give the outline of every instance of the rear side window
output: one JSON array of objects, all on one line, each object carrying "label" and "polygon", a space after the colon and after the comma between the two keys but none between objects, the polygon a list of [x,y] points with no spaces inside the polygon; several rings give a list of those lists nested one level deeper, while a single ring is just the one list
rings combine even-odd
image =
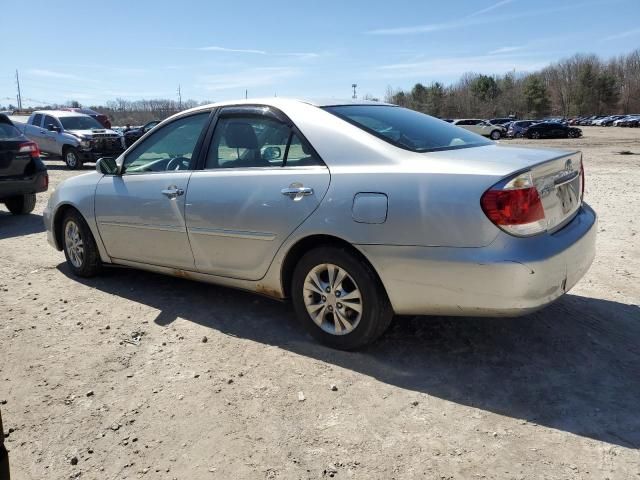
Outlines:
[{"label": "rear side window", "polygon": [[41,126],[42,120],[42,114],[36,114],[33,119],[32,124],[33,125],[39,127]]},{"label": "rear side window", "polygon": [[257,168],[322,165],[321,161],[302,139],[288,126],[272,118],[255,116],[233,116],[219,118],[206,159],[205,169],[230,168]]},{"label": "rear side window", "polygon": [[481,136],[427,115],[411,110],[399,107],[386,105],[347,105],[324,107],[325,110],[354,125],[398,147],[416,152],[424,152],[465,148],[488,145],[493,143]]},{"label": "rear side window", "polygon": [[22,136],[19,130],[11,124],[2,122],[4,123],[0,123],[0,140],[5,140],[9,139],[18,138]]}]

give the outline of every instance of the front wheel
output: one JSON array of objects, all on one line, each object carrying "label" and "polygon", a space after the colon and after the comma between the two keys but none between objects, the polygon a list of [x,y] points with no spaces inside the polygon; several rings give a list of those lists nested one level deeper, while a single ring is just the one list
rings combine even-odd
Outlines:
[{"label": "front wheel", "polygon": [[7,208],[12,214],[17,215],[23,215],[28,214],[32,212],[35,206],[36,202],[36,194],[26,194],[23,195],[12,197],[6,200],[5,203]]},{"label": "front wheel", "polygon": [[94,238],[89,227],[82,216],[76,211],[71,211],[65,215],[62,226],[63,247],[68,266],[75,275],[83,277],[90,277],[94,276],[99,272],[101,265],[98,249]]},{"label": "front wheel", "polygon": [[322,343],[330,347],[343,350],[353,350],[371,343],[385,331],[391,322],[393,314],[388,298],[376,274],[367,263],[345,249],[336,247],[321,247],[310,251],[302,257],[295,269],[291,287],[292,300],[297,316],[309,333]]},{"label": "front wheel", "polygon": [[73,170],[82,168],[83,164],[77,149],[69,147],[65,149],[63,154],[64,160],[68,168]]},{"label": "front wheel", "polygon": [[501,132],[498,130],[493,130],[490,134],[490,138],[495,141],[500,139],[501,137]]},{"label": "front wheel", "polygon": [[540,139],[541,137],[540,133],[536,131],[530,133],[529,138],[534,139]]}]

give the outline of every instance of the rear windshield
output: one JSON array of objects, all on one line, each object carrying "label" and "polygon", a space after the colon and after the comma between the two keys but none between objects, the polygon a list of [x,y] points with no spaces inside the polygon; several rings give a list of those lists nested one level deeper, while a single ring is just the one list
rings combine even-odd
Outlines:
[{"label": "rear windshield", "polygon": [[5,140],[17,138],[21,137],[21,134],[19,130],[11,124],[5,123],[0,123],[0,140]]},{"label": "rear windshield", "polygon": [[362,129],[398,147],[417,152],[425,152],[465,148],[488,145],[493,143],[483,137],[430,116],[411,110],[395,106],[381,105],[347,105],[323,107],[325,110]]},{"label": "rear windshield", "polygon": [[80,130],[101,129],[105,128],[97,121],[93,118],[89,116],[67,116],[59,118],[65,130]]}]

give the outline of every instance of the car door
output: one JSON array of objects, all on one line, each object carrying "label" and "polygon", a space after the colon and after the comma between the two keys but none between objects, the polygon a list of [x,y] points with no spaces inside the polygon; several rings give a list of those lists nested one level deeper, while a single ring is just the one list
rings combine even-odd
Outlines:
[{"label": "car door", "polygon": [[198,271],[205,273],[242,279],[257,280],[264,276],[277,251],[285,240],[318,206],[329,186],[330,176],[328,169],[302,135],[281,113],[271,109],[245,106],[224,108],[219,113],[214,130],[209,136],[207,153],[203,157],[203,169],[193,173],[188,187],[186,213],[188,233]]},{"label": "car door", "polygon": [[[57,137],[62,128],[60,122],[54,117],[49,115],[45,115],[43,124],[40,130],[41,138],[41,143],[40,148],[45,151],[54,154],[62,154],[58,146]],[[50,125],[51,125],[58,130],[50,130]]]},{"label": "car door", "polygon": [[180,117],[158,129],[125,155],[118,175],[105,175],[98,183],[95,195],[95,213],[99,231],[107,252],[112,258],[148,264],[194,270],[194,261],[186,231],[185,214],[185,194],[211,113],[206,111]]}]

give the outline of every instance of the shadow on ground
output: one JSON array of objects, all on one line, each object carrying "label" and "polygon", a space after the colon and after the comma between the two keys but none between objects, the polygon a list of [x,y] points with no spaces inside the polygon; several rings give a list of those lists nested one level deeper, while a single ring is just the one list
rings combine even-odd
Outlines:
[{"label": "shadow on ground", "polygon": [[27,235],[44,232],[45,230],[42,216],[37,214],[19,215],[14,215],[6,211],[0,211],[0,240]]},{"label": "shadow on ground", "polygon": [[[233,336],[271,345],[373,377],[385,383],[466,405],[629,448],[640,448],[640,307],[615,302],[571,295],[567,295],[543,311],[516,319],[421,317],[396,319],[389,330],[376,344],[361,352],[339,352],[317,345],[297,323],[288,305],[243,292],[140,271],[110,268],[98,278],[80,281],[91,287],[158,309],[157,325],[166,326],[179,317]],[[64,263],[57,268],[66,275],[71,275]]]}]

